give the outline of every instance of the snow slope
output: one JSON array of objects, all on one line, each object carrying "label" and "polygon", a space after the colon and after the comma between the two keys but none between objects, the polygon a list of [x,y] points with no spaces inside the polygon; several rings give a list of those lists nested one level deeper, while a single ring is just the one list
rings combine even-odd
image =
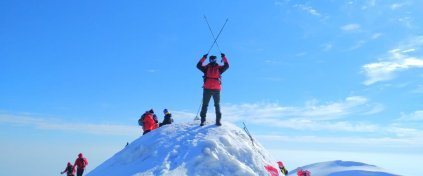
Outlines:
[{"label": "snow slope", "polygon": [[164,126],[145,135],[140,137],[90,172],[87,176],[114,176],[169,175],[176,175],[180,176],[184,175],[213,176],[223,175],[240,176],[264,176],[269,175],[264,166],[271,165],[277,169],[276,163],[269,157],[268,153],[261,145],[256,142],[253,145],[247,134],[243,130],[232,124],[224,122],[223,126],[208,125],[201,127],[196,123],[173,124]]},{"label": "snow slope", "polygon": [[[366,164],[357,162],[347,161],[335,160],[337,161],[332,161],[317,163],[301,167],[301,169],[310,171],[312,176],[397,176],[394,174],[390,174],[385,170],[376,166]],[[289,176],[297,176],[297,169],[289,172]]]}]

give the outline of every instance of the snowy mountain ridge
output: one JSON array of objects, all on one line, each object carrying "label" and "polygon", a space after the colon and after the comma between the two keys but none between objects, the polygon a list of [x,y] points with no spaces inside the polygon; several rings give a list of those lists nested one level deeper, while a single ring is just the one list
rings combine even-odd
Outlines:
[{"label": "snowy mountain ridge", "polygon": [[88,176],[113,176],[117,175],[121,176],[162,175],[196,175],[200,176],[233,175],[253,176],[260,175],[269,175],[264,166],[271,165],[277,169],[276,163],[269,156],[268,152],[257,142],[253,145],[249,137],[243,130],[232,124],[225,122],[223,126],[208,125],[201,127],[196,123],[187,123],[166,125],[147,134],[138,138],[119,152],[90,172]]}]

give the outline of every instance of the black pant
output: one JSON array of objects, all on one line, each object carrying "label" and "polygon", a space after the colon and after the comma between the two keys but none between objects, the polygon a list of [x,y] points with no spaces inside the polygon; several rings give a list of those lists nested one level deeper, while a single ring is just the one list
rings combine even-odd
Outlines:
[{"label": "black pant", "polygon": [[212,97],[213,97],[215,109],[216,117],[216,123],[220,123],[221,117],[222,115],[220,109],[220,90],[215,90],[203,89],[203,99],[202,106],[200,114],[201,119],[201,123],[203,123],[206,121],[206,117],[208,105],[211,98]]},{"label": "black pant", "polygon": [[77,176],[82,176],[84,171],[84,169],[77,169]]},{"label": "black pant", "polygon": [[151,131],[152,130],[145,130],[144,132],[143,130],[143,135],[144,135]]}]

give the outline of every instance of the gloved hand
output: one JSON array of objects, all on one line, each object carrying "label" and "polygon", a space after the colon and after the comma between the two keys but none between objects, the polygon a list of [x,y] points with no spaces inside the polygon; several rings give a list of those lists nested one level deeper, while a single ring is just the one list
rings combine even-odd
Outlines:
[{"label": "gloved hand", "polygon": [[207,58],[208,54],[204,54],[203,57],[203,58]]},{"label": "gloved hand", "polygon": [[225,54],[223,53],[221,53],[221,57],[225,57]]}]

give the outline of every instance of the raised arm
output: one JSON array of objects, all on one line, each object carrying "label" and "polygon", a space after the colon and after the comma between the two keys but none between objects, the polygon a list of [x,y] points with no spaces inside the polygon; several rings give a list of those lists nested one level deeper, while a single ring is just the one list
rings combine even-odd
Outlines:
[{"label": "raised arm", "polygon": [[65,170],[60,173],[62,174],[67,172],[67,170],[68,166],[66,166]]},{"label": "raised arm", "polygon": [[226,71],[229,67],[229,64],[227,59],[224,53],[221,53],[222,60],[224,63],[224,65],[220,68],[220,72],[221,74]]},{"label": "raised arm", "polygon": [[197,64],[197,68],[204,73],[206,71],[206,67],[204,66],[203,65],[203,64],[207,57],[207,54],[203,55],[203,56],[199,61]]}]

